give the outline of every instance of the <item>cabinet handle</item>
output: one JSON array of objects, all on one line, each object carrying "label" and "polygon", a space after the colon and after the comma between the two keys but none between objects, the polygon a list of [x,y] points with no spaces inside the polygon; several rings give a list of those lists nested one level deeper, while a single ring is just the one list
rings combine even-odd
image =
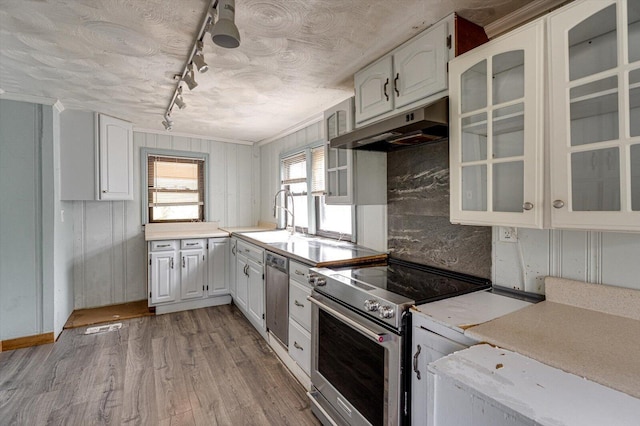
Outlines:
[{"label": "cabinet handle", "polygon": [[399,93],[398,87],[399,73],[397,73],[395,78],[394,81],[394,91],[396,92],[396,96],[400,97],[400,91]]},{"label": "cabinet handle", "polygon": [[232,253],[235,257],[236,253],[236,246],[234,246],[236,245],[232,246]]},{"label": "cabinet handle", "polygon": [[102,193],[107,193],[108,191],[107,190],[103,190]]},{"label": "cabinet handle", "polygon": [[303,276],[305,275],[304,272],[297,270],[295,270],[295,274],[298,275]]},{"label": "cabinet handle", "polygon": [[250,252],[250,249],[246,249],[245,247],[244,251],[248,253]]},{"label": "cabinet handle", "polygon": [[301,307],[305,307],[303,306],[305,305],[296,300],[294,300],[295,307],[296,306]]},{"label": "cabinet handle", "polygon": [[554,208],[558,209],[563,208],[565,204],[564,201],[560,200],[554,200],[552,204]]},{"label": "cabinet handle", "polygon": [[162,244],[155,246],[158,248],[164,247],[168,247],[171,245],[169,244]]},{"label": "cabinet handle", "polygon": [[295,341],[294,342],[294,346],[295,348],[300,350],[304,350],[305,349],[301,346]]},{"label": "cabinet handle", "polygon": [[534,204],[529,202],[525,202],[523,205],[523,209],[527,211],[532,210],[534,206]]},{"label": "cabinet handle", "polygon": [[244,273],[247,277],[248,275],[249,277],[248,270],[249,265],[247,265],[249,264],[245,265],[244,269]]},{"label": "cabinet handle", "polygon": [[182,267],[185,268],[185,258],[183,255],[182,260]]},{"label": "cabinet handle", "polygon": [[420,372],[418,368],[418,357],[421,351],[421,346],[419,345],[417,345],[417,350],[413,358],[413,369],[416,374],[417,379],[420,380],[421,380],[421,376]]},{"label": "cabinet handle", "polygon": [[387,88],[389,83],[389,78],[387,78],[385,83],[383,87],[383,91],[386,98],[386,101],[389,101],[389,96],[387,92]]},{"label": "cabinet handle", "polygon": [[171,258],[170,264],[170,268],[173,269],[174,269],[174,258]]},{"label": "cabinet handle", "polygon": [[199,244],[200,243],[186,243],[186,246],[195,246]]}]

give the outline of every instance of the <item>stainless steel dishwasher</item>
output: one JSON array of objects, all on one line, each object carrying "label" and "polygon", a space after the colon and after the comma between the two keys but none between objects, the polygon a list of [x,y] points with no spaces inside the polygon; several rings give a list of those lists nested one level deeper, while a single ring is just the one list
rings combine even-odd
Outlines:
[{"label": "stainless steel dishwasher", "polygon": [[269,331],[286,346],[288,347],[288,299],[289,295],[288,262],[288,258],[266,251],[266,281],[265,285],[266,289],[266,324]]}]

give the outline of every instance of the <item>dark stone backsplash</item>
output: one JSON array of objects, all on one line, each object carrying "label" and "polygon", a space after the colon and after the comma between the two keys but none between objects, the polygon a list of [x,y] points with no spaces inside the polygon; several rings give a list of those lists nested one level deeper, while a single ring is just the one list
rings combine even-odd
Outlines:
[{"label": "dark stone backsplash", "polygon": [[387,161],[388,201],[388,248],[391,255],[397,258],[487,278],[491,278],[491,227],[485,227],[454,225],[449,222],[449,144],[446,140],[435,143],[418,146],[388,153]]}]

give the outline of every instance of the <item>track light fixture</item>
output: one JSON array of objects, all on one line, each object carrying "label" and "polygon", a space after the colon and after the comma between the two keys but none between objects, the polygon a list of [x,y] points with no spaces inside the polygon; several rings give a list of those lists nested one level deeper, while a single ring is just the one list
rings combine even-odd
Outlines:
[{"label": "track light fixture", "polygon": [[188,70],[186,74],[184,75],[183,80],[187,85],[189,89],[189,90],[193,90],[194,88],[198,86],[198,84],[195,80],[195,77],[192,63],[191,62],[188,66]]},{"label": "track light fixture", "polygon": [[204,59],[203,52],[203,42],[198,40],[197,45],[196,53],[193,58],[193,63],[198,71],[198,72],[203,73],[207,71],[208,70],[208,66],[205,61]]},{"label": "track light fixture", "polygon": [[240,42],[240,35],[237,27],[234,22],[235,16],[235,0],[218,0],[217,9],[218,15],[218,19],[211,30],[212,41],[217,45],[226,48],[235,48],[239,46]]},{"label": "track light fixture", "polygon": [[204,45],[203,41],[205,34],[211,34],[212,41],[217,45],[226,48],[237,48],[240,43],[240,37],[238,29],[235,24],[235,0],[210,0],[205,16],[196,39],[181,74],[176,74],[177,84],[165,113],[162,123],[166,131],[173,130],[173,121],[170,116],[175,104],[181,110],[187,107],[182,96],[182,82],[186,84],[190,91],[199,85],[195,80],[194,66],[201,74],[209,70],[204,58]]},{"label": "track light fixture", "polygon": [[173,122],[170,117],[169,113],[166,113],[164,117],[165,119],[162,123],[165,128],[165,130],[169,131],[172,130],[173,126]]}]

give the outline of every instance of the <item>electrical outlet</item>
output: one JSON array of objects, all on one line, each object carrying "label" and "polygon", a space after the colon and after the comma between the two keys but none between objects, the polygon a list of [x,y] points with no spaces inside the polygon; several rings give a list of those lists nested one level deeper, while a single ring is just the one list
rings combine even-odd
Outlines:
[{"label": "electrical outlet", "polygon": [[517,228],[513,227],[499,227],[499,241],[504,242],[514,242],[514,243],[518,241],[517,230]]}]

